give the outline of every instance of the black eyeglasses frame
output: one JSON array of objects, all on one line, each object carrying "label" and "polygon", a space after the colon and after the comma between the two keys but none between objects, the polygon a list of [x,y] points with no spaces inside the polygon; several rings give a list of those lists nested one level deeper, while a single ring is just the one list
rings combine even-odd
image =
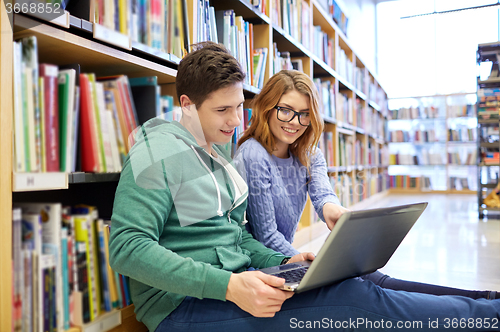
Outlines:
[{"label": "black eyeglasses frame", "polygon": [[[276,115],[277,113],[277,118],[279,121],[288,123],[292,121],[296,116],[298,117],[298,121],[300,125],[306,127],[310,126],[311,123],[309,122],[310,123],[306,125],[302,124],[301,119],[301,114],[305,114],[307,112],[298,112],[294,110],[287,107],[277,106],[276,106],[273,108],[277,110]],[[281,109],[284,109],[293,112],[294,114],[291,118],[290,120],[286,121],[279,118],[279,113]]]}]

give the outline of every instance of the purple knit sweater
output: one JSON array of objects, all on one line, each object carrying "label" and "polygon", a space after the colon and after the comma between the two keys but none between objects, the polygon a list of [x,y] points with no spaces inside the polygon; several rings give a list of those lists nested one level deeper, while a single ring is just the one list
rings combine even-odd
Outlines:
[{"label": "purple knit sweater", "polygon": [[326,162],[321,150],[317,149],[311,160],[311,175],[309,176],[306,167],[299,162],[298,158],[290,154],[290,158],[282,159],[268,153],[262,145],[254,139],[250,139],[241,145],[235,155],[234,162],[241,175],[247,181],[249,192],[247,212],[248,226],[254,237],[268,247],[286,255],[292,256],[299,253],[292,245],[295,233],[309,193],[313,205],[320,218],[324,221],[322,210],[324,204],[330,202],[341,205],[332,188],[327,173]]}]

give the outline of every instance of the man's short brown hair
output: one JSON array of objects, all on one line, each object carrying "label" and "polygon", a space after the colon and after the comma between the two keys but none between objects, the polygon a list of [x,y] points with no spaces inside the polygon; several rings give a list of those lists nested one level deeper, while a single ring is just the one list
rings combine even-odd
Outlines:
[{"label": "man's short brown hair", "polygon": [[176,81],[176,87],[178,99],[182,95],[187,95],[196,106],[200,105],[206,100],[210,93],[243,81],[246,78],[241,66],[238,62],[223,45],[212,42],[204,42],[193,45],[193,51],[187,54],[179,63]]}]

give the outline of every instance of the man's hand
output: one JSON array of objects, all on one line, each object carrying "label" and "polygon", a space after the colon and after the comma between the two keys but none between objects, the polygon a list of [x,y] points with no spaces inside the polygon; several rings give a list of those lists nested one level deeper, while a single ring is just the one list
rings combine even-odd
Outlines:
[{"label": "man's hand", "polygon": [[338,220],[343,213],[350,211],[350,210],[343,207],[339,205],[331,203],[325,203],[323,206],[323,215],[326,223],[330,231],[331,230],[332,230]]},{"label": "man's hand", "polygon": [[315,255],[311,252],[304,252],[306,253],[301,253],[294,256],[290,258],[290,260],[286,263],[288,264],[301,261],[308,260],[312,261],[315,259]]},{"label": "man's hand", "polygon": [[235,303],[238,307],[256,317],[274,317],[275,313],[279,311],[284,301],[293,296],[293,292],[284,291],[276,288],[284,284],[285,280],[280,278],[257,271],[247,271],[240,273],[233,273],[230,278],[229,283],[227,288],[226,299]]}]

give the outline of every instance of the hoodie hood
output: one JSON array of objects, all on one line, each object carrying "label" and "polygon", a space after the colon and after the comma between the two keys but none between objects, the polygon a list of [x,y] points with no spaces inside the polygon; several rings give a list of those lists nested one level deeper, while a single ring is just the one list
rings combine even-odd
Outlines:
[{"label": "hoodie hood", "polygon": [[[230,223],[230,212],[246,200],[248,189],[245,182],[231,164],[225,150],[215,145],[211,146],[217,155],[215,158],[207,153],[203,148],[199,146],[194,136],[178,122],[170,122],[157,118],[150,120],[140,127],[134,136],[135,142],[129,153],[129,158],[136,183],[140,187],[153,190],[164,189],[168,186],[171,193],[181,226],[186,226],[216,217],[226,217]],[[194,208],[189,202],[193,202],[193,197],[199,197],[200,201],[207,205]]]}]

